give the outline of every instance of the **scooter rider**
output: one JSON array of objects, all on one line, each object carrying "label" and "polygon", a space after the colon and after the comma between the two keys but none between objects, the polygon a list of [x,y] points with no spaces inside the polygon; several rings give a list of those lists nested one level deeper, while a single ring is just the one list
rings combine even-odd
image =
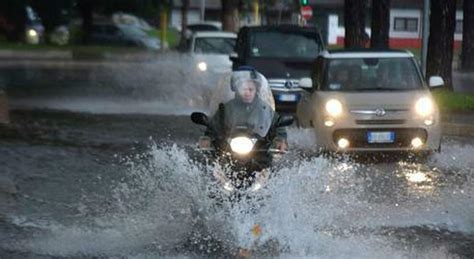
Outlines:
[{"label": "scooter rider", "polygon": [[[233,71],[231,79],[231,89],[235,94],[234,98],[224,104],[220,104],[219,108],[210,121],[210,126],[206,132],[205,135],[214,139],[220,136],[226,136],[227,130],[238,125],[245,125],[253,130],[257,133],[262,132],[259,137],[264,137],[269,127],[275,124],[280,117],[269,104],[262,101],[260,97],[264,95],[271,95],[271,92],[266,92],[262,90],[262,84],[266,82],[266,78],[251,67],[245,66]],[[284,151],[288,149],[286,128],[282,127],[275,128],[274,148]],[[210,146],[210,143],[200,143],[201,146]],[[265,118],[272,118],[271,122],[267,122]]]}]

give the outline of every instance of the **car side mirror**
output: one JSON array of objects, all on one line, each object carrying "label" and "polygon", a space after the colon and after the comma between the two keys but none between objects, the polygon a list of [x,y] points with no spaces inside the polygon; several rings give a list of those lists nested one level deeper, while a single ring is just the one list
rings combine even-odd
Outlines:
[{"label": "car side mirror", "polygon": [[237,53],[234,52],[229,55],[229,59],[233,62],[237,62],[239,58]]},{"label": "car side mirror", "polygon": [[283,127],[291,125],[294,121],[294,117],[292,116],[281,116],[276,124],[276,127]]},{"label": "car side mirror", "polygon": [[431,76],[429,79],[429,87],[432,88],[436,88],[440,87],[444,85],[444,81],[442,77],[438,76]]},{"label": "car side mirror", "polygon": [[191,120],[196,124],[207,126],[209,125],[209,121],[207,115],[203,114],[205,113],[197,112],[195,112],[191,114]]},{"label": "car side mirror", "polygon": [[311,78],[307,77],[303,78],[302,77],[299,81],[299,87],[306,90],[311,90],[313,87],[313,83]]}]

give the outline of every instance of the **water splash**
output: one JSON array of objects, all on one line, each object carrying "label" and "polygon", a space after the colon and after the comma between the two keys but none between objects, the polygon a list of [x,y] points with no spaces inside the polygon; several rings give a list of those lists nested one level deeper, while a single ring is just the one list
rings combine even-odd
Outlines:
[{"label": "water splash", "polygon": [[44,73],[41,69],[31,66],[16,70],[12,73],[3,75],[9,82],[12,107],[22,109],[55,109],[82,112],[105,114],[139,113],[144,114],[167,114],[179,115],[198,110],[206,112],[215,110],[218,103],[213,103],[218,100],[222,101],[228,99],[231,93],[229,88],[230,74],[230,68],[219,73],[201,72],[197,70],[192,56],[172,52],[160,55],[159,60],[152,60],[141,62],[97,62],[83,64],[79,62],[62,66]]},{"label": "water splash", "polygon": [[[426,227],[424,231],[441,228],[471,234],[474,230],[472,216],[474,209],[468,197],[474,194],[472,182],[466,182],[456,189],[450,188],[442,178],[441,171],[436,169],[449,155],[437,155],[425,165],[411,162],[366,164],[344,158],[307,157],[291,161],[273,170],[269,184],[253,197],[236,203],[218,202],[209,196],[209,178],[203,176],[210,168],[204,167],[193,161],[186,149],[175,146],[161,146],[153,143],[148,151],[126,159],[128,173],[117,183],[112,196],[113,202],[103,214],[92,217],[79,217],[68,224],[51,221],[37,222],[35,227],[42,229],[39,235],[15,244],[18,250],[57,256],[72,256],[175,255],[208,255],[225,253],[229,255],[236,255],[240,249],[251,251],[253,255],[291,257],[296,256],[352,258],[357,257],[391,257],[400,258],[429,255],[435,257],[450,256],[449,244],[433,244],[429,241],[406,241],[393,233],[391,229],[408,231],[406,235],[422,235],[412,227]],[[430,176],[434,191],[427,193],[410,184],[405,175],[416,172],[423,172]],[[15,222],[20,227],[32,226],[26,219]],[[297,130],[290,130],[290,135],[299,134]]]}]

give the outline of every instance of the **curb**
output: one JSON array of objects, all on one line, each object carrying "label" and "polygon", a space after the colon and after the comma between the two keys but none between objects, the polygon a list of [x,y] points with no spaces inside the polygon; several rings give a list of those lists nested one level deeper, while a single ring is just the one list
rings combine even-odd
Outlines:
[{"label": "curb", "polygon": [[95,61],[99,62],[104,61],[109,61],[116,62],[114,61],[129,62],[140,62],[154,60],[166,53],[171,53],[172,51],[161,52],[153,51],[144,51],[133,53],[125,53],[105,52],[97,53],[84,51],[58,50],[54,50],[36,51],[32,50],[20,51],[16,50],[0,49],[0,60],[9,61],[72,61],[70,62],[79,61]]},{"label": "curb", "polygon": [[73,56],[71,51],[50,50],[40,51],[27,51],[7,50],[0,50],[0,59],[11,60],[48,60],[72,60]]},{"label": "curb", "polygon": [[0,88],[0,125],[3,124],[9,124],[10,120],[9,115],[9,108],[8,101],[6,93],[2,90]]}]

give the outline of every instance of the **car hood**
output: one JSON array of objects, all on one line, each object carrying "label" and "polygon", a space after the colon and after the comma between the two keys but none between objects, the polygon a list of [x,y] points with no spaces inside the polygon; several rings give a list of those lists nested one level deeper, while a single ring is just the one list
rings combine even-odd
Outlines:
[{"label": "car hood", "polygon": [[315,59],[301,59],[279,58],[262,58],[249,58],[247,64],[254,67],[269,79],[274,78],[288,78],[299,79],[303,77],[309,77],[310,75],[311,66]]},{"label": "car hood", "polygon": [[328,100],[334,98],[342,102],[343,106],[350,110],[359,109],[378,109],[376,108],[390,109],[409,110],[413,109],[417,100],[422,97],[431,97],[431,93],[427,90],[414,90],[410,91],[370,92],[360,92],[356,93],[352,92],[339,92],[325,91],[320,93],[324,100]]}]

